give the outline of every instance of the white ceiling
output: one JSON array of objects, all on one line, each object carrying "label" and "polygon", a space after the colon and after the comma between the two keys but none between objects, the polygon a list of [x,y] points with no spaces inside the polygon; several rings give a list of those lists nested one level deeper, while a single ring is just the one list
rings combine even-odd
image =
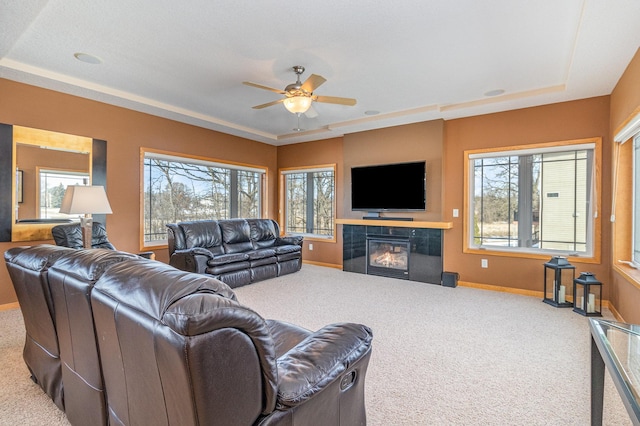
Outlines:
[{"label": "white ceiling", "polygon": [[[640,44],[640,0],[321,0],[190,0],[181,2],[173,0],[0,0],[0,77],[108,103],[275,145],[323,139],[359,131],[441,118],[449,119],[610,94]],[[242,85],[245,80],[280,89],[295,81],[294,64],[307,67],[302,79],[316,73],[328,79],[314,94],[357,98],[356,107],[314,103],[317,118],[300,117],[299,127],[307,130],[296,133],[297,118],[280,104],[257,111],[250,107],[278,99],[283,95]],[[80,52],[98,56],[103,62],[97,65],[80,62],[73,55]],[[503,89],[505,94],[488,98],[486,91]]]}]

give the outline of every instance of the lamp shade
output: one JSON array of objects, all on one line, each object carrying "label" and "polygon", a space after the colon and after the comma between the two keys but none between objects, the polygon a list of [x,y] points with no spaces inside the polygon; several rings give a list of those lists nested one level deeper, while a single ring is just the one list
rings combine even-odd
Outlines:
[{"label": "lamp shade", "polygon": [[284,105],[286,109],[292,113],[305,113],[310,107],[312,102],[312,98],[307,96],[292,96],[294,97],[289,97],[284,100]]},{"label": "lamp shade", "polygon": [[93,186],[69,185],[66,190],[60,208],[60,213],[71,214],[111,214],[112,211],[103,186]]}]

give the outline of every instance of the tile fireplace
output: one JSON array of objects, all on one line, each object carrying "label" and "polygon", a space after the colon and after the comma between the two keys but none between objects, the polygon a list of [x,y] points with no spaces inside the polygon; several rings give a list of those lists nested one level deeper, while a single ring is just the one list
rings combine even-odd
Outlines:
[{"label": "tile fireplace", "polygon": [[443,269],[442,254],[443,229],[412,227],[408,223],[404,226],[388,226],[343,224],[343,271],[362,273],[436,284],[440,284]]}]

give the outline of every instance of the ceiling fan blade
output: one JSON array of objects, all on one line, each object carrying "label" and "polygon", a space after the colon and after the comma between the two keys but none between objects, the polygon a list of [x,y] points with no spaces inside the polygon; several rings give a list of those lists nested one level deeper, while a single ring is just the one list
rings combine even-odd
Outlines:
[{"label": "ceiling fan blade", "polygon": [[356,99],[330,96],[313,96],[314,100],[318,102],[345,105],[352,106],[356,105]]},{"label": "ceiling fan blade", "polygon": [[273,88],[255,83],[245,81],[243,84],[253,87],[265,90],[268,90],[277,93],[281,94],[285,94],[286,93],[282,90]]},{"label": "ceiling fan blade", "polygon": [[314,74],[313,74],[302,84],[301,88],[309,93],[311,93],[326,81],[326,79],[321,76]]},{"label": "ceiling fan blade", "polygon": [[264,108],[281,103],[287,98],[283,98],[278,100],[263,104],[254,106],[251,108],[256,109],[260,109]]},{"label": "ceiling fan blade", "polygon": [[318,113],[314,108],[312,104],[309,109],[304,113],[306,117],[312,119],[312,118],[316,118],[318,115]]}]

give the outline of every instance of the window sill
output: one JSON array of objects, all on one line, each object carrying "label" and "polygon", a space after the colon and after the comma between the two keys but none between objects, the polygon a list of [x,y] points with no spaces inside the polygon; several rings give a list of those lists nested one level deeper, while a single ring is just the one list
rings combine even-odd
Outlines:
[{"label": "window sill", "polygon": [[303,237],[304,241],[312,241],[332,243],[336,243],[337,241],[335,237],[336,236],[323,236],[311,234],[286,234],[283,236],[288,237]]},{"label": "window sill", "polygon": [[640,289],[640,269],[636,269],[628,265],[615,262],[613,265],[613,270],[619,273],[622,277],[628,281],[637,288]]},{"label": "window sill", "polygon": [[570,263],[600,264],[600,259],[596,256],[586,257],[576,256],[569,256],[559,253],[526,252],[522,251],[508,251],[485,249],[469,248],[465,248],[462,253],[470,254],[487,255],[507,257],[515,258],[532,259],[548,260],[552,257],[557,256],[567,257]]}]

